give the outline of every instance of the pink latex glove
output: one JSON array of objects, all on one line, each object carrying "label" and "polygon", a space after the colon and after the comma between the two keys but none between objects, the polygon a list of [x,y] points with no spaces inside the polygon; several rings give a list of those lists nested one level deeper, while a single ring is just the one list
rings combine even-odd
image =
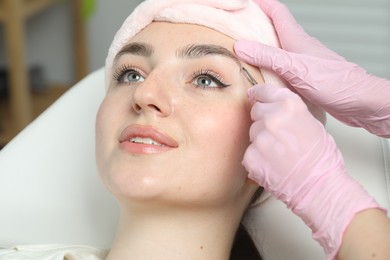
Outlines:
[{"label": "pink latex glove", "polygon": [[282,77],[303,96],[312,102],[322,107],[326,111],[341,121],[352,126],[362,127],[379,136],[390,137],[390,81],[370,75],[362,68],[355,64],[351,63],[327,48],[316,39],[305,33],[303,29],[296,21],[285,5],[275,0],[254,0],[273,21],[283,50],[258,43],[249,41],[238,41],[235,45],[235,52],[243,60],[259,67],[273,70]]},{"label": "pink latex glove", "polygon": [[244,156],[243,164],[249,173],[249,177],[270,192],[278,199],[282,201],[312,229],[314,237],[324,249],[328,259],[334,259],[339,249],[344,231],[356,213],[369,208],[379,208],[378,204],[367,193],[363,188],[346,173],[342,156],[336,145],[334,140],[326,131],[323,125],[313,117],[300,97],[286,88],[280,88],[269,85],[257,85],[248,91],[249,98],[256,101],[251,111],[253,123],[250,129],[250,144]]}]

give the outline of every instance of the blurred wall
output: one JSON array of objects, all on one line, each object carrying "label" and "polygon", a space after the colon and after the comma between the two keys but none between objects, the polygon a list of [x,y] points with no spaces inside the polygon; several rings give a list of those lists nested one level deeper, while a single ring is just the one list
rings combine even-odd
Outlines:
[{"label": "blurred wall", "polygon": [[138,4],[142,2],[142,0],[96,0],[97,4],[97,8],[94,14],[90,18],[87,25],[89,46],[89,57],[91,70],[94,70],[104,66],[104,62],[107,54],[108,49],[115,34],[125,19]]},{"label": "blurred wall", "polygon": [[[69,1],[64,0],[56,5],[29,19],[26,25],[26,38],[27,62],[29,66],[40,64],[44,67],[44,71],[48,81],[52,83],[69,84],[73,83],[73,62],[72,43],[71,38],[72,34],[71,21],[71,11]],[[115,33],[119,28],[123,21],[142,0],[96,0],[97,5],[95,11],[92,16],[87,19],[86,27],[88,42],[88,52],[89,66],[91,71],[104,66],[105,57],[107,53],[108,48]],[[7,58],[5,52],[4,33],[4,28],[0,26],[0,67],[5,67]]]},{"label": "blurred wall", "polygon": [[[390,23],[390,0],[281,0],[288,5],[295,16],[308,32],[317,37],[329,47],[375,74],[390,78],[390,31],[388,27]],[[49,82],[69,84],[73,81],[73,66],[70,17],[70,5],[65,0],[54,7],[32,18],[27,24],[27,40],[28,64],[42,64]],[[123,21],[135,6],[143,0],[96,0],[97,8],[86,24],[88,43],[88,55],[91,72],[103,66],[107,50],[115,33]],[[4,41],[0,40],[0,65],[6,65],[6,55],[4,51]],[[0,39],[4,36],[3,28],[0,28]]]},{"label": "blurred wall", "polygon": [[349,60],[362,66],[370,72],[380,76],[390,78],[390,0],[330,0],[282,0],[290,9],[298,21],[302,24],[306,31],[319,39],[330,48],[345,57]]},{"label": "blurred wall", "polygon": [[[69,15],[70,11],[69,5],[61,3],[29,19],[26,25],[26,47],[27,63],[29,66],[38,64],[42,64],[44,66],[45,74],[50,81],[70,83],[73,76],[73,73],[71,65],[71,58],[70,54],[72,50],[70,36],[71,30],[70,19]],[[0,26],[0,65],[3,67],[6,63],[5,43],[3,40],[5,35],[4,28]]]}]

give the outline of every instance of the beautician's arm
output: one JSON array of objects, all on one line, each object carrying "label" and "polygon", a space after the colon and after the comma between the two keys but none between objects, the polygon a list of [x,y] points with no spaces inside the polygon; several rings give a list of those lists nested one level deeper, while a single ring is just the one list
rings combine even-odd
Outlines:
[{"label": "beautician's arm", "polygon": [[[343,158],[332,136],[328,134],[322,123],[315,119],[299,96],[288,89],[265,84],[254,86],[248,93],[249,98],[254,102],[251,112],[252,124],[250,130],[250,143],[244,155],[243,164],[248,172],[250,178],[283,202],[311,228],[314,238],[323,248],[328,259],[336,259],[342,244],[343,248],[340,254],[341,260],[371,259],[366,257],[374,251],[378,254],[390,253],[390,238],[386,236],[390,227],[385,212],[365,190],[362,186],[349,176],[346,170]],[[382,247],[378,240],[388,244],[388,248]]]},{"label": "beautician's arm", "polygon": [[390,137],[390,81],[367,73],[364,69],[355,64],[348,62],[342,57],[327,48],[316,39],[305,33],[303,29],[296,21],[285,5],[275,0],[254,0],[272,20],[276,29],[281,45],[284,50],[249,41],[238,41],[235,46],[236,54],[245,61],[262,68],[266,68],[274,71],[286,80],[303,96],[321,107],[336,118],[349,125],[365,128],[370,132],[383,137]]},{"label": "beautician's arm", "polygon": [[390,259],[390,220],[382,210],[370,209],[357,214],[347,228],[343,237],[343,241],[338,256],[338,260],[366,260],[370,259],[381,260],[386,260]]}]

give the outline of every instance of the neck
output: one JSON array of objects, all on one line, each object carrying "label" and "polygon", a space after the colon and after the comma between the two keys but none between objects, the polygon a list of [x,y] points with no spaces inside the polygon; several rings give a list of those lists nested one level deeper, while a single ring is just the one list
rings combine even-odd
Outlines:
[{"label": "neck", "polygon": [[116,259],[200,259],[229,259],[230,252],[233,241],[240,219],[240,214],[219,210],[211,209],[207,210],[179,209],[167,209],[153,210],[147,209],[132,211],[122,208],[120,221],[116,238],[108,255],[107,260]]}]

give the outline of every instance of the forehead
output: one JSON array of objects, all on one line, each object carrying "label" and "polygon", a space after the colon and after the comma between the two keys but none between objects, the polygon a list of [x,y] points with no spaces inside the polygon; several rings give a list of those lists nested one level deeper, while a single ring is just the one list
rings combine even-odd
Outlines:
[{"label": "forehead", "polygon": [[172,48],[176,46],[181,46],[191,44],[213,44],[222,46],[233,52],[234,40],[226,35],[207,27],[191,24],[183,24],[164,22],[153,22],[132,38],[129,42],[135,42],[139,41],[152,43],[156,47],[160,46],[163,47],[168,47]]}]

